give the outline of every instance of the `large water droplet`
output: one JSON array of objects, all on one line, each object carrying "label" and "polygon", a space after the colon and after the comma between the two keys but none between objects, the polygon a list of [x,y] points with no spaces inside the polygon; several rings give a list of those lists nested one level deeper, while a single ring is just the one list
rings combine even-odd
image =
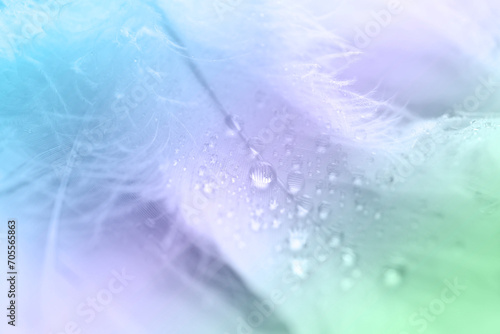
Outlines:
[{"label": "large water droplet", "polygon": [[287,182],[288,189],[291,194],[296,194],[300,192],[303,188],[305,183],[305,179],[303,174],[301,172],[297,171],[293,171],[288,175]]},{"label": "large water droplet", "polygon": [[249,174],[253,186],[258,189],[266,189],[274,182],[276,178],[276,174],[272,166],[268,163],[259,161],[254,164],[250,169]]}]

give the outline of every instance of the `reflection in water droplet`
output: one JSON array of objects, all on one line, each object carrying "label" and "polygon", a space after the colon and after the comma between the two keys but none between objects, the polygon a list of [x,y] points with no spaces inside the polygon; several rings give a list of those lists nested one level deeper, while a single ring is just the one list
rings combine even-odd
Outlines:
[{"label": "reflection in water droplet", "polygon": [[305,183],[305,179],[303,174],[301,172],[297,171],[292,171],[288,176],[287,181],[288,189],[291,194],[296,194],[300,192],[303,188]]},{"label": "reflection in water droplet", "polygon": [[253,186],[258,189],[267,189],[271,183],[275,181],[276,177],[276,173],[271,165],[265,162],[261,162],[259,161],[254,164],[250,169],[249,174]]}]

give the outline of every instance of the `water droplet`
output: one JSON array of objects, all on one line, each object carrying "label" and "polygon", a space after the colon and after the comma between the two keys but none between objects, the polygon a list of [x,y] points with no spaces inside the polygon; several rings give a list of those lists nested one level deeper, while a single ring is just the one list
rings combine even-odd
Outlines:
[{"label": "water droplet", "polygon": [[269,204],[269,208],[272,212],[274,210],[278,207],[278,203],[277,199],[273,198],[274,199],[271,199]]},{"label": "water droplet", "polygon": [[359,187],[360,187],[364,184],[363,179],[361,176],[355,176],[353,179],[353,185]]},{"label": "water droplet", "polygon": [[297,201],[297,215],[300,217],[304,217],[311,211],[313,207],[313,203],[312,199],[308,196],[302,196],[304,197],[300,197]]},{"label": "water droplet", "polygon": [[259,161],[254,164],[250,169],[249,174],[253,186],[258,189],[267,189],[271,183],[275,181],[276,177],[276,173],[271,165],[265,162],[261,162]]},{"label": "water droplet", "polygon": [[305,246],[307,241],[308,235],[308,233],[304,230],[293,230],[289,231],[289,246],[290,250],[294,251],[298,251],[303,249]]},{"label": "water droplet", "polygon": [[328,180],[332,182],[337,180],[340,174],[338,164],[334,163],[330,163],[327,167],[327,170]]},{"label": "water droplet", "polygon": [[281,225],[282,224],[281,220],[277,219],[274,219],[272,225],[272,226],[274,229],[278,229]]},{"label": "water droplet", "polygon": [[339,232],[335,232],[335,233],[331,235],[328,242],[328,246],[332,248],[339,248],[341,245],[343,241],[343,234]]},{"label": "water droplet", "polygon": [[386,269],[383,274],[383,282],[386,287],[393,288],[397,287],[401,285],[404,277],[403,270],[400,268],[392,267]]},{"label": "water droplet", "polygon": [[316,141],[316,149],[317,153],[321,154],[325,153],[330,145],[330,137],[327,135],[323,135],[319,137],[318,137]]},{"label": "water droplet", "polygon": [[252,219],[250,225],[251,229],[256,232],[260,231],[261,227],[261,223],[259,221]]},{"label": "water droplet", "polygon": [[209,141],[208,146],[210,149],[214,149],[216,146],[217,141],[217,137],[218,136],[215,135],[211,136]]},{"label": "water droplet", "polygon": [[324,202],[320,204],[318,208],[318,215],[321,220],[327,220],[331,212],[331,206],[329,203],[325,202]]},{"label": "water droplet", "polygon": [[287,181],[288,189],[291,194],[296,194],[300,192],[303,188],[305,184],[305,179],[302,173],[298,171],[292,171],[288,176]]},{"label": "water droplet", "polygon": [[262,208],[258,207],[256,209],[255,207],[254,215],[257,217],[263,216],[261,215],[265,212],[264,211]]},{"label": "water droplet", "polygon": [[374,215],[374,219],[376,220],[380,220],[381,218],[381,213],[380,212],[376,212]]},{"label": "water droplet", "polygon": [[206,194],[210,194],[214,193],[217,187],[217,186],[214,180],[213,179],[209,179],[203,186],[203,190]]},{"label": "water droplet", "polygon": [[353,250],[349,248],[345,248],[342,252],[341,256],[342,262],[342,264],[346,267],[351,267],[355,265],[357,260],[357,257]]},{"label": "water droplet", "polygon": [[292,168],[296,170],[298,170],[302,168],[303,162],[301,157],[299,156],[297,156],[293,158],[292,163]]}]

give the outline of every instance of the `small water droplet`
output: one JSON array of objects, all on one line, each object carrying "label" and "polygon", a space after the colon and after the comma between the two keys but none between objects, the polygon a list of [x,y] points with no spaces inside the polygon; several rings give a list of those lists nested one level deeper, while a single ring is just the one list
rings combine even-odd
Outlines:
[{"label": "small water droplet", "polygon": [[299,230],[301,229],[297,230],[293,230],[289,231],[289,246],[290,250],[294,251],[298,251],[303,249],[305,246],[307,242],[308,234],[305,230]]},{"label": "small water droplet", "polygon": [[340,174],[339,170],[340,168],[337,163],[332,163],[327,166],[327,170],[328,180],[332,182],[337,180]]},{"label": "small water droplet", "polygon": [[213,136],[211,136],[209,141],[208,145],[210,149],[214,149],[216,146],[217,140],[217,136],[215,135]]},{"label": "small water droplet", "polygon": [[320,135],[316,140],[316,149],[317,153],[321,154],[325,153],[330,145],[330,137],[327,135]]},{"label": "small water droplet", "polygon": [[401,285],[404,277],[403,270],[400,268],[395,267],[391,267],[386,269],[383,274],[383,282],[386,287],[393,288],[397,287]]},{"label": "small water droplet", "polygon": [[335,249],[340,247],[343,241],[343,234],[339,232],[334,232],[330,237],[328,242],[328,246]]},{"label": "small water droplet", "polygon": [[272,212],[274,210],[278,207],[278,203],[277,199],[273,198],[274,199],[271,199],[269,204],[269,208]]},{"label": "small water droplet", "polygon": [[281,225],[282,224],[281,220],[277,219],[274,219],[272,225],[272,226],[274,229],[278,229]]},{"label": "small water droplet", "polygon": [[256,232],[260,231],[261,227],[261,223],[259,221],[252,219],[250,225],[251,229]]},{"label": "small water droplet", "polygon": [[342,252],[341,256],[342,262],[342,264],[346,267],[351,267],[355,265],[357,260],[357,257],[355,253],[352,249],[348,248],[345,248]]},{"label": "small water droplet", "polygon": [[203,186],[203,192],[205,192],[207,194],[211,194],[215,192],[216,188],[217,187],[215,181],[212,179],[210,179],[204,183]]},{"label": "small water droplet", "polygon": [[297,171],[292,171],[288,176],[287,181],[288,189],[291,194],[296,194],[300,192],[303,188],[305,184],[305,180],[304,176],[301,172]]},{"label": "small water droplet", "polygon": [[292,168],[296,170],[298,170],[302,168],[303,162],[301,157],[299,156],[297,156],[293,158],[292,163]]},{"label": "small water droplet", "polygon": [[363,178],[360,176],[355,176],[353,179],[353,185],[359,187],[363,186],[364,182],[363,183]]},{"label": "small water droplet", "polygon": [[312,199],[308,196],[302,196],[304,197],[300,197],[297,201],[297,215],[300,217],[304,217],[311,211],[313,207],[313,203]]},{"label": "small water droplet", "polygon": [[250,169],[249,174],[253,186],[258,189],[262,189],[262,190],[266,189],[274,182],[276,178],[276,174],[272,166],[268,163],[259,161],[254,164]]},{"label": "small water droplet", "polygon": [[262,208],[258,207],[256,209],[255,207],[254,215],[257,217],[263,216],[261,215],[265,212],[264,211]]},{"label": "small water droplet", "polygon": [[318,215],[321,220],[327,220],[330,215],[331,211],[331,206],[329,203],[325,202],[324,202],[320,204],[318,208]]}]

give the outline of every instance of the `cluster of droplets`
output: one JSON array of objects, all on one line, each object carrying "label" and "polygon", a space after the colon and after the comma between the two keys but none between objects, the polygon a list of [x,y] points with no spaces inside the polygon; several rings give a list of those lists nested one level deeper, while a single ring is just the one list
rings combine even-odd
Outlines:
[{"label": "cluster of droplets", "polygon": [[[275,247],[281,253],[284,249],[289,255],[289,267],[293,274],[302,279],[307,278],[314,268],[313,249],[321,239],[324,244],[340,262],[344,277],[340,282],[340,287],[344,290],[349,290],[361,276],[359,255],[353,247],[346,245],[343,232],[337,231],[315,235],[314,227],[318,225],[332,225],[333,212],[344,209],[345,200],[354,193],[362,193],[363,189],[370,185],[363,172],[349,173],[347,155],[340,145],[333,146],[330,137],[322,135],[317,137],[314,143],[316,156],[311,160],[304,159],[304,155],[297,155],[293,137],[284,136],[284,157],[275,150],[272,156],[273,163],[265,161],[257,154],[248,170],[249,185],[256,197],[262,196],[266,198],[263,206],[251,208],[250,231],[261,232],[267,229],[280,229],[284,225],[289,227],[285,243]],[[404,270],[400,267],[394,266],[383,269],[382,276],[382,284],[389,289],[400,286],[404,279]],[[371,221],[379,221],[383,218],[380,210],[368,210],[371,206],[368,201],[360,200],[360,196],[353,196],[352,209],[348,214],[356,212],[367,214],[371,212]],[[234,135],[242,131],[241,121],[232,116],[227,116],[225,120],[229,133]],[[290,171],[283,175],[283,180],[279,179],[275,166],[280,167],[289,165]],[[322,178],[314,181],[312,194],[308,192],[308,181],[315,178]],[[355,138],[359,141],[366,141],[366,134],[360,131]],[[317,260],[320,264],[329,257],[325,254],[319,254]],[[271,195],[276,189],[280,189],[285,196]],[[350,186],[346,191],[344,185]],[[332,155],[326,154],[335,151]]]}]

